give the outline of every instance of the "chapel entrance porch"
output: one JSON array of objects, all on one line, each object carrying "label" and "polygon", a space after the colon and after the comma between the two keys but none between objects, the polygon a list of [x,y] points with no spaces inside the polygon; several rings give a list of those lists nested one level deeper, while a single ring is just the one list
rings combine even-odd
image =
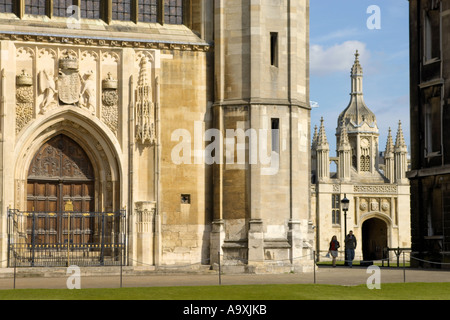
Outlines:
[{"label": "chapel entrance porch", "polygon": [[106,211],[104,199],[112,196],[112,183],[105,189],[105,178],[98,173],[108,168],[98,166],[98,159],[81,146],[76,136],[70,137],[64,133],[55,135],[44,141],[34,154],[28,166],[26,185],[26,201],[24,209],[8,209],[8,267],[29,267],[40,266],[53,267],[73,265],[86,266],[121,265],[125,261],[126,225],[125,210],[111,209],[117,207],[108,203]]}]

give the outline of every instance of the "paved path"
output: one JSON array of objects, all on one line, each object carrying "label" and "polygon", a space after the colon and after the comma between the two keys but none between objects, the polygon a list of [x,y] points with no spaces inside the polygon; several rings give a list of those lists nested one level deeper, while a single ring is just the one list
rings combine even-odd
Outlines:
[{"label": "paved path", "polygon": [[[268,284],[327,284],[351,286],[365,284],[372,273],[367,273],[367,268],[359,267],[339,267],[335,268],[325,267],[319,267],[315,273],[293,274],[258,275],[254,274],[225,274],[220,277],[221,285]],[[121,278],[120,272],[110,272],[108,276],[92,275],[85,275],[82,271],[81,282],[81,288],[119,288],[122,280],[122,287],[180,286],[203,286],[219,284],[219,275],[214,272],[209,272],[197,274],[186,274],[172,273],[168,274],[146,273],[139,275],[135,275],[131,272],[123,273]],[[12,271],[8,269],[8,274],[0,279],[0,289],[13,289],[15,284],[15,289],[36,288],[63,289],[67,288],[66,282],[70,274],[65,276],[59,272],[54,275],[47,273],[43,276],[34,275],[30,277],[20,274],[14,279]],[[403,269],[387,268],[381,268],[381,283],[408,282],[450,282],[450,271],[422,270],[406,269],[404,274]]]}]

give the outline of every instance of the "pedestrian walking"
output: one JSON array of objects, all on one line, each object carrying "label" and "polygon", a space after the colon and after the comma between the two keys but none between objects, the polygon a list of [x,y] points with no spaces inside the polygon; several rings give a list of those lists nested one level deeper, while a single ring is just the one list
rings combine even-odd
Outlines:
[{"label": "pedestrian walking", "polygon": [[353,234],[352,230],[350,230],[348,235],[346,236],[345,241],[346,263],[347,261],[348,265],[348,266],[352,267],[352,262],[355,256],[355,250],[357,246],[357,242],[356,238]]},{"label": "pedestrian walking", "polygon": [[331,240],[330,243],[329,250],[329,254],[331,254],[332,260],[332,266],[335,267],[336,267],[336,259],[338,255],[338,250],[340,246],[339,242],[337,241],[337,237],[334,235]]}]

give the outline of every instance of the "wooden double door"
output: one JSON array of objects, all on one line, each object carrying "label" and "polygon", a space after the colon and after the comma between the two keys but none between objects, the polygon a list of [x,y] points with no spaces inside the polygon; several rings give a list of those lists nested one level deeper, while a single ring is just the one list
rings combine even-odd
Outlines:
[{"label": "wooden double door", "polygon": [[[29,214],[27,224],[27,242],[37,244],[63,244],[68,242],[73,243],[89,243],[94,233],[94,221],[86,215],[95,211],[95,176],[92,164],[85,151],[73,139],[61,134],[44,143],[33,158],[28,171],[27,190],[27,210]],[[73,214],[69,214],[68,204],[73,205]],[[68,241],[69,231],[71,235]]]}]

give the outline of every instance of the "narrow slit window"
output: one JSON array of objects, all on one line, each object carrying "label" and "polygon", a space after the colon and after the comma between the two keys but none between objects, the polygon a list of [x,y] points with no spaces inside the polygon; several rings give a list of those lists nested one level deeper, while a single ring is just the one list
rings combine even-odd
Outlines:
[{"label": "narrow slit window", "polygon": [[423,29],[424,35],[423,33],[424,56],[425,62],[431,60],[440,58],[441,54],[441,45],[440,18],[440,14],[439,10],[432,10],[425,12]]},{"label": "narrow slit window", "polygon": [[271,129],[272,147],[272,151],[279,153],[280,150],[279,145],[280,136],[279,133],[279,119],[277,118],[272,118],[271,121]]},{"label": "narrow slit window", "polygon": [[271,32],[270,35],[270,43],[271,65],[277,67],[278,67],[278,33],[274,32]]},{"label": "narrow slit window", "polygon": [[340,195],[338,194],[332,194],[332,224],[336,225],[340,225]]}]

